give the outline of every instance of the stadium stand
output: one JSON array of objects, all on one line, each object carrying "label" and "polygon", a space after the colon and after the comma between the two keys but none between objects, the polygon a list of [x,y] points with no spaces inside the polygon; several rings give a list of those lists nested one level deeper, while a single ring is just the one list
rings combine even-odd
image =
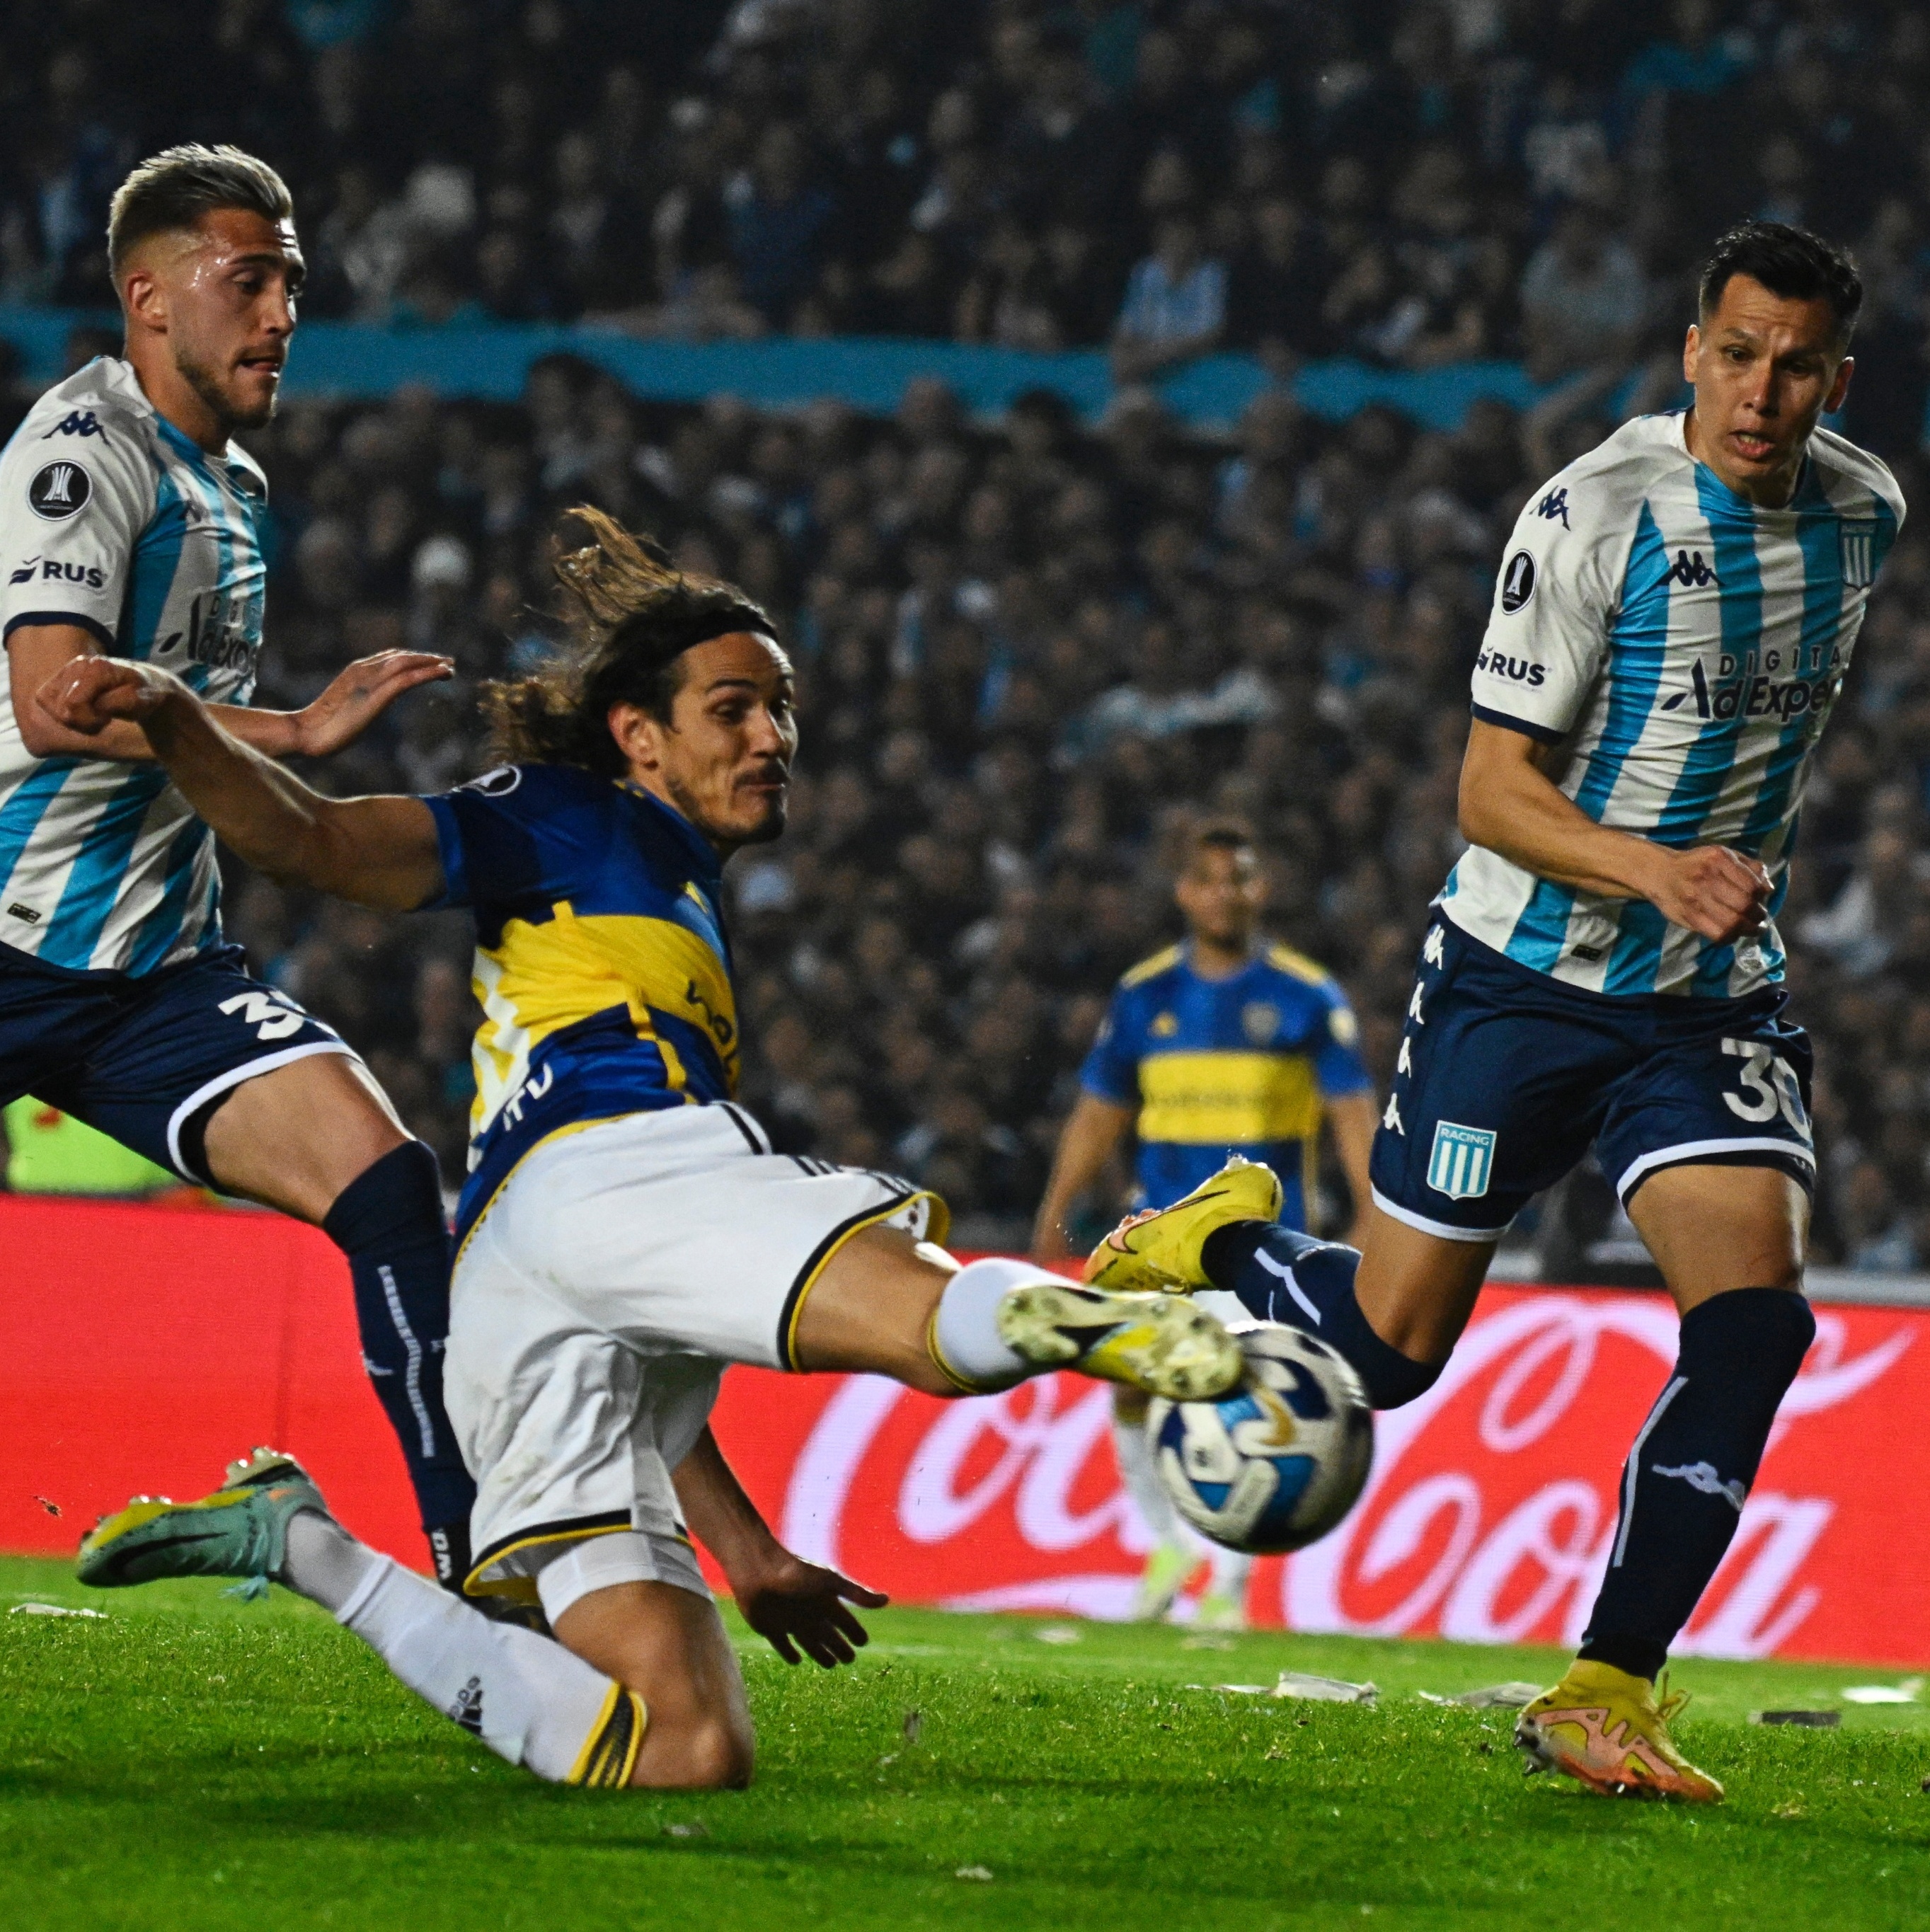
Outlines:
[{"label": "stadium stand", "polygon": [[[17,8],[0,94],[0,302],[101,304],[101,209],[128,159],[184,136],[243,140],[288,170],[315,256],[317,312],[392,325],[603,316],[657,338],[880,332],[1041,348],[1113,343],[1122,375],[1217,344],[1247,349],[1277,372],[1336,352],[1413,371],[1478,355],[1520,358],[1552,393],[1526,415],[1485,400],[1445,432],[1375,407],[1328,424],[1268,391],[1227,440],[1193,434],[1130,387],[1096,427],[1043,393],[986,423],[934,383],[913,384],[895,416],[651,404],[568,356],[539,361],[518,404],[443,400],[407,387],[380,403],[295,403],[255,445],[272,478],[278,548],[265,702],[299,701],[348,656],[407,641],[452,652],[462,683],[416,699],[326,776],[335,788],[436,789],[480,768],[475,685],[545,653],[545,543],[560,507],[593,500],[774,602],[804,669],[807,744],[791,837],[733,867],[751,1048],[746,1097],[795,1148],[911,1171],[951,1195],[982,1240],[1016,1238],[1111,979],[1163,938],[1162,865],[1188,813],[1238,810],[1274,847],[1279,922],[1347,981],[1384,1078],[1423,910],[1454,853],[1453,792],[1471,661],[1502,537],[1528,489],[1628,411],[1670,403],[1687,268],[1717,225],[1745,212],[1812,220],[1856,242],[1871,288],[1850,428],[1919,485],[1925,242],[1916,102],[1930,80],[1926,16],[1883,4],[1315,6],[683,4],[159,0],[98,37],[90,0]],[[1930,540],[1913,524],[1889,562],[1813,795],[1787,920],[1802,1014],[1819,1039],[1822,1257],[1877,1269],[1930,1260]],[[452,914],[392,920],[236,880],[230,922],[260,964],[348,1033],[453,1173],[468,1095],[466,924]],[[1771,95],[1806,134],[1754,139]]]}]

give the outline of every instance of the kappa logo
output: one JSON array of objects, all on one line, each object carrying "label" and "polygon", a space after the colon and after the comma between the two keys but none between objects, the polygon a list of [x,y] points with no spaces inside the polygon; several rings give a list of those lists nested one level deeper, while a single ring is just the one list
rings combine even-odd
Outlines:
[{"label": "kappa logo", "polygon": [[1504,570],[1500,588],[1500,604],[1504,614],[1512,615],[1523,609],[1532,598],[1536,584],[1536,567],[1534,556],[1524,548],[1516,552],[1508,560]]},{"label": "kappa logo", "polygon": [[1568,491],[1564,488],[1550,491],[1543,496],[1536,507],[1535,515],[1544,520],[1552,520],[1559,518],[1565,530],[1571,528],[1568,519]]},{"label": "kappa logo", "polygon": [[46,465],[31,479],[28,490],[29,506],[35,514],[47,520],[62,520],[79,512],[91,499],[92,485],[89,472],[79,463],[60,460]]},{"label": "kappa logo", "polygon": [[1678,549],[1674,562],[1664,574],[1664,581],[1675,581],[1685,587],[1700,588],[1712,585],[1720,587],[1720,580],[1705,561],[1702,552]]},{"label": "kappa logo", "polygon": [[1700,1493],[1723,1498],[1740,1514],[1748,1498],[1748,1487],[1739,1479],[1724,1482],[1715,1468],[1706,1460],[1676,1467],[1652,1465],[1653,1473],[1658,1477],[1683,1480]]},{"label": "kappa logo", "polygon": [[104,430],[92,410],[73,412],[44,434],[41,440],[50,440],[56,435],[77,436],[83,439],[90,436],[104,436]]},{"label": "kappa logo", "polygon": [[1427,1175],[1427,1186],[1453,1199],[1479,1198],[1487,1194],[1497,1138],[1496,1132],[1442,1120],[1436,1123]]}]

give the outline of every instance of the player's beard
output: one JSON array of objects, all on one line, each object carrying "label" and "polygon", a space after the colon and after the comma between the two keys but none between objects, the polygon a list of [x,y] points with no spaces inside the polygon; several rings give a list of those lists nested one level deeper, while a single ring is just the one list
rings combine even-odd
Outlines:
[{"label": "player's beard", "polygon": [[273,418],[279,403],[279,384],[270,389],[266,406],[241,410],[232,393],[224,386],[215,368],[178,349],[175,358],[177,372],[210,410],[225,433],[263,427]]}]

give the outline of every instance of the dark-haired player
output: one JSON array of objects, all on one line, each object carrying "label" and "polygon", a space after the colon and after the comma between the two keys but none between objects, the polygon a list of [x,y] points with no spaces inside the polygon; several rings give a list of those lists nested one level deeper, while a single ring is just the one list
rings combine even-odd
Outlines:
[{"label": "dark-haired player", "polygon": [[[1196,830],[1173,892],[1188,936],[1132,968],[1121,980],[1082,1075],[1082,1094],[1067,1120],[1035,1222],[1032,1252],[1048,1262],[1067,1258],[1068,1216],[1127,1134],[1134,1136],[1136,1193],[1141,1203],[1169,1204],[1196,1187],[1235,1154],[1256,1164],[1239,1184],[1259,1191],[1257,1211],[1296,1230],[1309,1226],[1323,1119],[1331,1129],[1359,1221],[1368,1202],[1367,1162],[1376,1117],[1370,1082],[1357,1051],[1358,1024],[1338,985],[1311,959],[1261,935],[1266,886],[1250,832],[1232,821],[1211,821]],[[1169,1504],[1144,1439],[1145,1402],[1124,1389],[1115,1394],[1114,1444],[1123,1480],[1156,1540],[1143,1570],[1133,1614],[1145,1619],[1163,1615],[1198,1562],[1198,1551]],[[1243,1629],[1250,1558],[1216,1546],[1194,1621],[1204,1629]]]},{"label": "dark-haired player", "polygon": [[1088,1264],[1091,1279],[1123,1287],[1168,1276],[1233,1288],[1256,1311],[1316,1329],[1350,1356],[1378,1407],[1411,1401],[1433,1384],[1469,1316],[1496,1242],[1524,1204],[1594,1145],[1682,1312],[1679,1357],[1626,1461],[1616,1525],[1599,1528],[1607,1572],[1574,1666],[1522,1714],[1517,1738],[1531,1759],[1603,1789],[1711,1802],[1722,1789],[1674,1748],[1655,1679],[1733,1537],[1775,1414],[1814,1332],[1801,1287],[1814,1171],[1806,1036],[1787,1018],[1776,926],[1809,759],[1838,696],[1874,580],[1904,512],[1884,464],[1818,425],[1846,394],[1861,284],[1848,260],[1826,242],[1781,224],[1753,222],[1722,237],[1704,270],[1683,365],[1695,394],[1688,412],[1632,420],[1529,499],[1511,538],[1474,676],[1474,717],[1459,794],[1460,827],[1472,842],[1436,903],[1371,1165],[1374,1204],[1362,1256],[1256,1224],[1215,1226],[1211,1200],[1115,1232]]},{"label": "dark-haired player", "polygon": [[342,1040],[278,989],[246,976],[239,949],[223,943],[214,839],[131,724],[83,736],[62,727],[34,699],[62,665],[102,655],[161,666],[206,698],[227,729],[269,756],[322,756],[350,744],[403,692],[449,672],[443,658],[395,652],[353,663],[301,712],[249,710],[263,634],[265,483],[260,468],[230,438],[273,416],[304,272],[287,189],[271,168],[234,148],[171,148],[137,166],[113,197],[108,246],[126,328],[124,356],[95,358],[38,401],[0,458],[0,614],[8,680],[0,705],[0,1102],[29,1092],[192,1181],[266,1203],[323,1228],[350,1259],[365,1363],[402,1447],[440,1576],[459,1586],[473,1493],[440,1403],[449,1258],[435,1156],[406,1132],[368,1072]]},{"label": "dark-haired player", "polygon": [[236,741],[185,685],[148,665],[90,662],[59,674],[45,701],[82,733],[129,720],[230,847],[272,874],[391,910],[459,904],[476,916],[479,1030],[471,1172],[461,1203],[446,1381],[450,1411],[479,1486],[470,1592],[539,1598],[560,1642],[489,1622],[340,1531],[299,1467],[264,1451],[198,1504],[137,1504],[95,1530],[83,1549],[83,1577],[116,1584],[167,1574],[273,1574],[332,1610],[411,1687],[506,1757],[562,1781],[695,1786],[746,1782],[753,1745],[737,1661],[689,1546],[693,1533],[717,1558],[746,1616],[790,1660],[848,1661],[865,1635],[849,1607],[884,1599],[780,1546],[723,1463],[707,1423],[725,1365],[879,1372],[935,1395],[995,1389],[1063,1366],[1172,1396],[1223,1391],[1241,1372],[1232,1337],[1184,1298],[1078,1288],[1030,1263],[991,1258],[961,1268],[924,1237],[944,1233],[942,1203],[891,1177],[780,1156],[732,1098],[739,1040],[720,873],[731,853],[782,833],[796,732],[791,667],[764,614],[730,586],[672,572],[600,512],[581,511],[593,542],[558,561],[577,617],[577,650],[560,668],[490,694],[503,767],[443,797],[322,798]]}]

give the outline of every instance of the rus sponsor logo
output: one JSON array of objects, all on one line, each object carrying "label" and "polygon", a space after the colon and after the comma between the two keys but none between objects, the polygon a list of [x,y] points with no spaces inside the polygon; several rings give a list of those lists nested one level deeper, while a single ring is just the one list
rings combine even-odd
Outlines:
[{"label": "rus sponsor logo", "polygon": [[1476,669],[1532,687],[1540,687],[1546,682],[1546,668],[1538,662],[1484,648],[1476,654]]}]

